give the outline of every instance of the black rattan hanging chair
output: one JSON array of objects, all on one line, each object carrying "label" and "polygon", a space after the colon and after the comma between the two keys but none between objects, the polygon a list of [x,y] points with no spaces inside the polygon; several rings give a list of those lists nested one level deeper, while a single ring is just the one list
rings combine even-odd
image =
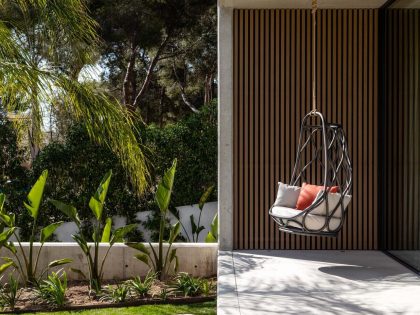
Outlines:
[{"label": "black rattan hanging chair", "polygon": [[[315,60],[316,44],[316,22],[317,0],[312,0],[313,27],[312,38],[313,63],[312,80],[312,111],[303,118],[301,125],[300,135],[295,164],[290,184],[292,186],[301,186],[305,181],[323,187],[311,205],[302,210],[282,206],[275,203],[269,210],[269,214],[278,225],[281,231],[295,234],[327,236],[336,236],[343,226],[346,217],[348,204],[351,199],[352,175],[352,168],[345,134],[341,125],[324,122],[324,117],[316,108],[316,64]],[[329,192],[335,185],[339,192],[333,194]]]},{"label": "black rattan hanging chair", "polygon": [[[317,111],[312,111],[305,116],[302,121],[299,142],[295,164],[290,184],[292,186],[300,186],[305,182],[309,182],[324,186],[323,190],[309,207],[303,210],[287,209],[273,205],[268,212],[278,225],[280,230],[295,234],[329,236],[337,236],[343,225],[347,211],[347,206],[351,198],[352,176],[352,168],[345,135],[341,125],[326,123],[322,114]],[[332,203],[329,193],[332,186],[337,186],[339,191],[335,195],[336,201]],[[315,182],[317,177],[319,181]]]}]

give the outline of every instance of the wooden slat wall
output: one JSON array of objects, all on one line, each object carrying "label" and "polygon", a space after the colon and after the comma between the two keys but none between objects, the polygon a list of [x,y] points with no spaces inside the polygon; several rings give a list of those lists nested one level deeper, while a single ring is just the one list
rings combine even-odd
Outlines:
[{"label": "wooden slat wall", "polygon": [[383,130],[383,151],[384,159],[383,184],[383,201],[384,224],[382,234],[383,248],[390,250],[407,250],[420,249],[420,108],[420,10],[410,9],[391,9],[386,11],[385,22],[385,54],[384,63],[385,85],[385,102]]},{"label": "wooden slat wall", "polygon": [[354,172],[353,200],[349,209],[349,214],[343,230],[338,238],[304,237],[280,233],[268,215],[268,209],[274,200],[278,181],[289,182],[295,157],[300,121],[304,114],[310,110],[311,80],[311,19],[310,10],[248,10],[236,9],[234,13],[234,214],[234,248],[239,249],[377,249],[377,242],[377,110],[378,10],[319,10],[318,16],[317,81],[318,107],[330,121],[341,123],[347,133]]}]

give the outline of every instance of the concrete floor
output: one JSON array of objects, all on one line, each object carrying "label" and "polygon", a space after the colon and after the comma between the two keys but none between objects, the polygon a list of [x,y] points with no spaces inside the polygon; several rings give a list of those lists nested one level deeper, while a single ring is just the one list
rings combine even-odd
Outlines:
[{"label": "concrete floor", "polygon": [[381,252],[374,251],[235,251],[233,252],[219,252],[218,265],[218,292],[217,311],[219,315],[226,314],[329,314],[343,315],[348,314],[420,314],[420,278],[408,269]]}]

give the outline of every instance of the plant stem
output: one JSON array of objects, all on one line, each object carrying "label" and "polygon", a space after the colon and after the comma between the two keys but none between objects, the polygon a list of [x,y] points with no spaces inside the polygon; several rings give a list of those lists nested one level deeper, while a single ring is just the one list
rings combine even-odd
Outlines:
[{"label": "plant stem", "polygon": [[36,261],[35,260],[34,274],[36,274],[37,266],[38,268],[38,263],[40,256],[41,251],[43,247],[44,243],[41,243],[41,245],[37,254]]},{"label": "plant stem", "polygon": [[162,280],[163,276],[162,271],[163,273],[163,242],[164,232],[166,212],[162,210],[161,214],[160,223],[159,242],[159,254],[158,252],[159,258],[157,264],[157,270],[159,274],[159,279]]},{"label": "plant stem", "polygon": [[27,266],[27,271],[28,281],[32,283],[34,282],[35,278],[33,267],[33,244],[35,236],[36,226],[36,219],[34,219],[33,223],[32,230],[30,238],[29,255],[29,262]]},{"label": "plant stem", "polygon": [[108,250],[107,248],[107,251],[102,261],[101,266],[99,271],[99,275],[101,279],[102,277],[102,276],[104,264],[109,253],[112,246],[110,243]]},{"label": "plant stem", "polygon": [[201,219],[203,208],[201,208],[200,211],[198,222],[196,235],[196,239],[195,242],[198,242],[199,233],[201,233],[201,231],[199,232]]}]

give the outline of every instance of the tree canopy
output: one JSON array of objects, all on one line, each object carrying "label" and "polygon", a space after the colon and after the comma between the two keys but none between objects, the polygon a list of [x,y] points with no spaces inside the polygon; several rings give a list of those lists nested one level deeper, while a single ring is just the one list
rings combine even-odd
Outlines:
[{"label": "tree canopy", "polygon": [[216,33],[216,20],[215,1],[203,0],[90,0],[90,7],[92,14],[99,24],[100,34],[104,41],[101,58],[105,71],[102,79],[112,94],[122,102],[129,110],[139,112],[145,122],[157,122],[161,124],[168,120],[173,120],[187,112],[195,111],[214,97],[215,91],[217,38]]},{"label": "tree canopy", "polygon": [[82,65],[92,59],[85,59],[93,51],[97,50],[99,39],[96,32],[97,24],[90,16],[83,0],[52,1],[34,0],[29,1],[11,0],[1,0],[0,6],[0,95],[6,110],[20,112],[28,123],[28,138],[31,148],[32,160],[37,156],[41,139],[43,121],[42,106],[46,104],[62,108],[76,121],[83,122],[91,139],[99,143],[106,144],[117,154],[138,192],[144,191],[148,181],[148,172],[145,159],[141,148],[137,143],[132,115],[112,97],[88,84],[78,81],[71,65]]}]

